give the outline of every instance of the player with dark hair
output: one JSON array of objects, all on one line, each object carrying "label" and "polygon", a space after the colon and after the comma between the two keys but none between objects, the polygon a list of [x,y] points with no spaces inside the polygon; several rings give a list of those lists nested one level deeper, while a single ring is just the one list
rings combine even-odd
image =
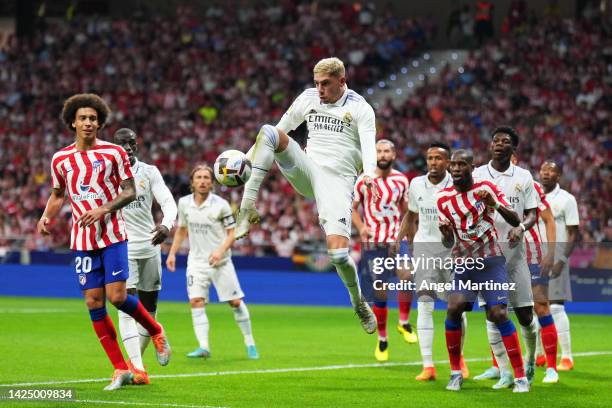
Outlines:
[{"label": "player with dark hair", "polygon": [[445,247],[452,248],[452,254],[455,261],[453,275],[454,288],[448,296],[448,306],[446,324],[446,340],[451,367],[451,376],[446,390],[460,391],[463,381],[461,370],[462,314],[475,301],[478,294],[484,298],[487,319],[496,325],[502,336],[501,341],[508,354],[515,373],[514,392],[528,392],[530,387],[524,371],[519,340],[514,325],[507,315],[508,290],[503,287],[508,281],[504,256],[498,243],[497,224],[493,219],[496,213],[514,228],[520,224],[520,218],[511,208],[497,185],[489,180],[475,181],[472,176],[473,166],[473,155],[465,150],[456,150],[451,157],[450,170],[454,185],[437,192],[437,204],[440,220],[439,228],[442,235],[442,242]]},{"label": "player with dark hair", "polygon": [[[441,242],[442,237],[438,227],[437,192],[452,185],[452,179],[448,171],[451,155],[449,146],[440,142],[432,142],[427,150],[426,157],[428,174],[411,179],[408,198],[408,210],[403,219],[398,237],[400,241],[405,235],[413,251],[413,257],[432,260],[441,260],[450,255],[449,250],[444,247]],[[444,293],[424,289],[420,289],[433,283],[440,284],[451,282],[451,270],[443,268],[442,263],[429,262],[425,264],[417,264],[414,271],[417,294],[418,319],[417,324],[419,343],[423,364],[423,370],[415,379],[419,381],[430,381],[436,379],[436,372],[433,360],[433,349],[434,327],[433,317],[434,303],[437,297],[445,298]],[[462,355],[461,360],[462,375],[464,379],[469,378],[469,372]],[[465,335],[467,320],[465,312],[462,316],[463,335]]]},{"label": "player with dark hair", "polygon": [[[516,130],[508,126],[502,126],[495,129],[491,134],[490,150],[492,158],[488,163],[475,169],[473,177],[477,180],[490,180],[499,187],[512,207],[523,221],[517,226],[510,226],[500,214],[496,213],[494,218],[499,236],[499,240],[506,259],[508,276],[515,285],[515,290],[510,291],[510,303],[518,319],[525,344],[526,374],[530,383],[535,373],[535,351],[538,327],[537,320],[533,312],[533,296],[531,284],[531,274],[528,266],[524,238],[524,234],[535,225],[536,219],[537,200],[533,179],[529,171],[513,164],[512,157],[519,145],[519,136]],[[498,389],[511,387],[513,383],[505,348],[502,345],[500,332],[493,321],[487,320],[487,333],[493,354],[493,366],[474,379],[478,380],[500,378],[493,388]]]},{"label": "player with dark hair", "polygon": [[[410,280],[410,271],[399,268],[395,270],[390,270],[383,276],[375,274],[371,267],[374,258],[383,258],[387,256],[391,245],[400,243],[399,248],[400,256],[408,253],[407,242],[398,240],[398,234],[401,217],[407,211],[407,199],[409,182],[406,176],[392,167],[396,158],[396,147],[390,140],[382,139],[376,142],[377,163],[373,180],[376,187],[380,192],[379,197],[373,196],[363,181],[363,176],[359,177],[355,185],[355,198],[353,204],[352,220],[359,233],[363,249],[360,269],[363,279],[361,283],[371,285],[379,278],[388,279],[396,274],[400,280]],[[376,316],[378,332],[378,339],[374,354],[377,361],[387,361],[389,357],[387,330],[387,291],[376,290],[373,295],[374,299],[373,311]],[[417,342],[417,337],[409,321],[410,310],[412,298],[412,291],[401,290],[397,292],[399,315],[397,329],[407,343],[412,344]],[[361,203],[363,207],[364,218],[363,222],[358,210]]]},{"label": "player with dark hair", "polygon": [[560,187],[559,183],[562,173],[562,168],[558,163],[552,160],[546,160],[540,168],[540,179],[556,223],[556,241],[555,260],[551,273],[551,279],[549,280],[548,295],[551,304],[550,309],[557,331],[562,356],[557,370],[562,371],[572,370],[574,365],[571,348],[570,323],[564,307],[564,302],[572,300],[568,260],[575,246],[577,240],[579,224],[579,216],[576,199],[572,194]]},{"label": "player with dark hair", "polygon": [[133,377],[118,345],[115,327],[105,308],[105,297],[118,309],[130,315],[151,333],[160,365],[168,364],[171,351],[162,327],[154,320],[136,297],[126,293],[126,281],[128,274],[127,232],[121,209],[136,198],[136,190],[129,159],[124,149],[119,146],[97,139],[98,131],[103,128],[110,113],[108,106],[99,96],[92,94],[77,94],[65,101],[61,117],[68,128],[75,132],[75,142],[55,153],[51,161],[52,191],[44,212],[37,226],[38,233],[49,235],[47,227],[51,219],[57,216],[64,202],[64,197],[67,189],[72,210],[71,248],[75,253],[75,270],[97,335],[108,357],[115,369],[112,381],[104,390],[114,390],[132,382]]},{"label": "player with dark hair", "polygon": [[[136,186],[136,199],[122,209],[126,220],[129,237],[128,247],[129,267],[129,277],[127,281],[127,290],[130,295],[137,295],[150,315],[155,318],[159,291],[161,287],[161,276],[162,270],[160,245],[169,235],[177,215],[177,208],[173,197],[156,166],[139,161],[136,155],[138,150],[137,137],[133,129],[123,128],[116,131],[113,137],[115,143],[123,147],[128,155]],[[125,350],[129,357],[128,364],[134,374],[134,384],[149,384],[149,379],[142,361],[142,354],[149,343],[150,333],[141,325],[136,323],[129,314],[119,311],[119,328]],[[160,224],[156,225],[151,211],[154,198],[161,207],[163,218]]]}]

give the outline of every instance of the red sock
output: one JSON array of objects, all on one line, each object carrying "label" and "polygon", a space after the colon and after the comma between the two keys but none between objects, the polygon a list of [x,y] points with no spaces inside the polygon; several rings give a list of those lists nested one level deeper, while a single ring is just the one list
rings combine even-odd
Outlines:
[{"label": "red sock", "polygon": [[101,344],[115,369],[128,370],[128,367],[125,361],[120,348],[117,342],[117,336],[116,331],[110,316],[106,315],[103,319],[99,320],[93,321],[93,326]]},{"label": "red sock", "polygon": [[503,336],[502,337],[510,362],[514,370],[515,378],[525,377],[525,373],[518,335],[515,330],[511,335]]},{"label": "red sock", "polygon": [[446,340],[447,348],[449,355],[451,370],[460,371],[461,369],[461,340],[462,332],[461,328],[453,330],[447,328],[445,334],[446,332]]},{"label": "red sock", "polygon": [[498,363],[496,359],[495,355],[492,349],[491,348],[492,363],[494,367],[499,368]]},{"label": "red sock", "polygon": [[144,307],[139,300],[137,307],[130,315],[148,331],[151,336],[161,333],[162,329],[158,322],[154,319]]},{"label": "red sock", "polygon": [[387,306],[381,307],[374,304],[373,311],[376,317],[377,321],[378,333],[380,337],[387,338],[387,322],[388,308]]},{"label": "red sock", "polygon": [[546,356],[547,364],[547,368],[553,368],[556,370],[557,366],[556,361],[557,356],[558,336],[555,324],[553,324],[541,328],[541,337]]},{"label": "red sock", "polygon": [[410,313],[412,299],[413,295],[411,291],[399,291],[398,294],[399,314],[399,318],[400,322],[408,322]]}]

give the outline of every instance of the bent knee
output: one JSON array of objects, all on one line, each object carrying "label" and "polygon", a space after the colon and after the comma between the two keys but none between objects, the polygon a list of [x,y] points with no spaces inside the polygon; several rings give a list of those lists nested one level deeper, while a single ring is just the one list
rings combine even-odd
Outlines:
[{"label": "bent knee", "polygon": [[330,258],[330,262],[334,265],[340,265],[348,263],[350,261],[349,248],[338,248],[336,249],[329,249],[328,254]]},{"label": "bent knee", "polygon": [[231,299],[233,300],[229,300],[228,303],[232,308],[237,308],[239,307],[241,303],[241,299]]},{"label": "bent knee", "polygon": [[205,307],[206,302],[204,298],[194,298],[189,300],[191,308],[201,308]]}]

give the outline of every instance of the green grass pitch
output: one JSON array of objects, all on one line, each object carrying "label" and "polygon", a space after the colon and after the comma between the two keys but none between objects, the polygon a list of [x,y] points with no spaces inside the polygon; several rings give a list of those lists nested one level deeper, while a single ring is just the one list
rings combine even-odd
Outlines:
[{"label": "green grass pitch", "polygon": [[[514,394],[509,390],[493,391],[490,382],[466,381],[460,393],[444,391],[449,371],[444,343],[443,312],[436,312],[434,354],[439,379],[434,382],[420,383],[413,380],[420,370],[418,345],[407,345],[395,330],[397,311],[389,312],[390,364],[376,364],[373,355],[376,337],[364,333],[352,311],[347,308],[250,305],[254,333],[261,359],[257,361],[247,360],[242,338],[228,305],[208,305],[212,359],[186,359],[185,354],[196,347],[188,304],[164,302],[159,307],[159,319],[165,325],[174,353],[169,366],[159,367],[151,349],[146,350],[145,360],[152,382],[149,386],[129,386],[113,393],[101,390],[109,381],[112,370],[92,329],[83,301],[76,299],[43,299],[0,297],[0,347],[3,357],[0,366],[0,393],[5,393],[9,385],[20,383],[52,383],[29,386],[39,388],[73,388],[76,402],[19,402],[0,400],[0,406],[31,407],[121,406],[144,407],[409,407],[433,406],[470,407],[522,406],[555,408],[562,407],[612,407],[612,319],[608,316],[570,315],[576,370],[560,373],[560,384],[542,385],[543,369],[539,368],[530,394]],[[490,365],[483,313],[474,313],[469,316],[465,353],[469,366],[472,377]],[[60,383],[72,380],[89,380],[75,383]],[[115,323],[117,313],[109,306]],[[590,352],[604,352],[596,355],[579,355]],[[416,310],[410,320],[416,323]]]}]

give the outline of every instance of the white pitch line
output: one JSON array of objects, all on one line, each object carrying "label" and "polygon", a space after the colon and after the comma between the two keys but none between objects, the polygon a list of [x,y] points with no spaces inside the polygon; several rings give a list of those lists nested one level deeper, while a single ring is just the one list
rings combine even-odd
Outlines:
[{"label": "white pitch line", "polygon": [[226,408],[222,407],[203,405],[190,405],[170,403],[152,403],[129,401],[116,401],[94,400],[64,400],[63,402],[83,403],[102,404],[122,405],[135,406],[149,406],[162,407],[185,408]]},{"label": "white pitch line", "polygon": [[53,309],[31,308],[0,308],[0,314],[27,314],[50,313],[76,313],[76,311],[69,309],[65,309],[57,308]]},{"label": "white pitch line", "polygon": [[[224,376],[232,375],[253,374],[269,374],[298,372],[321,371],[346,369],[377,368],[401,366],[410,366],[421,365],[423,361],[414,361],[412,362],[370,363],[362,364],[351,364],[305,367],[281,368],[270,369],[209,372],[173,374],[150,375],[149,378],[176,378],[199,377]],[[0,387],[17,387],[47,385],[77,384],[82,383],[108,382],[110,378],[98,378],[92,379],[62,380],[58,381],[0,384]],[[591,352],[583,352],[573,353],[573,357],[586,357],[608,355],[612,355],[612,351],[595,351]],[[475,362],[490,361],[490,357],[485,358],[469,358],[464,360],[468,362]],[[449,360],[438,360],[434,364],[448,364]]]}]

